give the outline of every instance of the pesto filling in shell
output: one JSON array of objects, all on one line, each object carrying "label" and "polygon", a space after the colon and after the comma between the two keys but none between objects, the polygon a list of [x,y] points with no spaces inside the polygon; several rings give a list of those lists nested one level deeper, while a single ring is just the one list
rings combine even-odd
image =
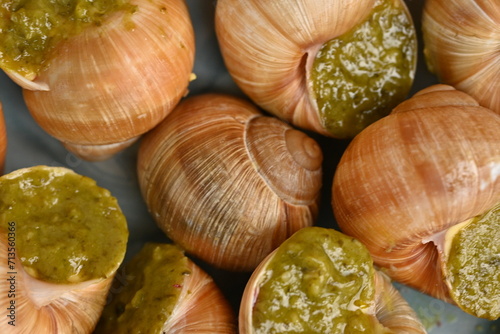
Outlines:
[{"label": "pesto filling in shell", "polygon": [[29,275],[40,280],[56,283],[76,283],[96,279],[102,279],[113,275],[123,260],[126,251],[128,236],[127,222],[116,200],[107,189],[97,186],[94,180],[65,169],[38,166],[11,173],[0,178],[0,230],[8,237],[8,245],[13,249],[23,268]]},{"label": "pesto filling in shell", "polygon": [[461,308],[472,314],[493,320],[500,317],[500,203],[498,205],[483,215],[473,218],[471,222],[457,232],[453,238],[447,262],[449,272],[448,277],[452,287],[450,292],[452,297]]},{"label": "pesto filling in shell", "polygon": [[373,333],[374,316],[369,314],[374,302],[374,278],[375,272],[370,254],[360,242],[337,231],[318,227],[308,227],[298,231],[277,249],[270,262],[266,266],[258,287],[258,295],[255,302],[252,315],[253,326],[256,333],[342,333],[350,331],[365,333]]},{"label": "pesto filling in shell", "polygon": [[125,10],[132,13],[136,10],[135,6],[130,5],[128,0],[7,0],[0,3],[0,68],[14,71],[32,80],[41,69],[47,65],[47,56],[52,50],[56,44],[62,41],[82,32],[82,30],[90,26],[100,26],[110,13],[120,10]]},{"label": "pesto filling in shell", "polygon": [[179,300],[186,276],[191,274],[188,264],[188,259],[180,247],[170,244],[146,243],[140,252],[128,263],[117,277],[111,290],[118,293],[110,295],[111,298],[105,309],[94,333],[160,333],[163,326],[171,316]]},{"label": "pesto filling in shell", "polygon": [[393,108],[407,97],[413,82],[416,65],[416,51],[417,47],[416,34],[411,17],[402,3],[396,0],[378,0],[368,19],[342,35],[325,43],[316,55],[310,75],[311,89],[319,110],[320,121],[325,129],[335,137],[342,138],[352,138],[370,124],[390,113]]}]

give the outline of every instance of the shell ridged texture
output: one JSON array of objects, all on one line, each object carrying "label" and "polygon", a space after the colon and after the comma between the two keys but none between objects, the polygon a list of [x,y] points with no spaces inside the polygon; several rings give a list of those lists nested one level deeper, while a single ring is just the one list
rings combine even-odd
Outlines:
[{"label": "shell ridged texture", "polygon": [[[79,34],[59,44],[50,59],[50,65],[39,74],[37,80],[47,84],[50,91],[38,91],[24,90],[24,96],[27,106],[37,123],[51,135],[63,142],[70,149],[72,145],[101,146],[106,150],[107,145],[125,142],[131,143],[134,139],[154,127],[172,110],[186,91],[194,62],[194,34],[187,7],[183,0],[154,2],[141,0],[135,0],[131,3],[137,6],[137,12],[131,13],[116,12],[101,26],[91,26]],[[89,149],[89,160],[96,153]],[[85,154],[81,147],[79,153]]]},{"label": "shell ridged texture", "polygon": [[[251,104],[243,100],[221,95],[205,95],[188,99],[180,104],[162,124],[144,138],[139,151],[138,166],[139,179],[142,193],[154,218],[167,235],[188,251],[214,265],[234,270],[252,270],[271,251],[296,230],[312,224],[317,214],[321,176],[321,167],[309,171],[284,154],[288,150],[282,136],[281,140],[275,140],[276,134],[267,136],[273,141],[274,155],[268,158],[275,162],[259,167],[260,154],[254,152],[252,160],[248,152],[251,148],[245,142],[245,128],[252,129],[250,137],[254,137],[259,131],[252,128],[261,122],[258,118],[262,116]],[[276,129],[283,134],[291,128],[284,124],[276,127],[277,120],[269,118],[267,129]],[[280,198],[272,189],[283,190],[293,188],[296,195],[288,198]],[[315,159],[322,160],[321,152],[317,146],[316,155]],[[259,145],[269,150],[268,143]],[[292,185],[280,186],[278,181]]]},{"label": "shell ridged texture", "polygon": [[216,15],[216,28],[218,37],[223,43],[221,50],[228,68],[237,84],[255,101],[264,109],[270,111],[291,122],[305,128],[328,133],[322,127],[314,105],[311,101],[305,82],[305,63],[312,62],[315,55],[323,43],[348,31],[368,15],[375,1],[338,0],[334,1],[294,1],[294,6],[286,1],[237,1],[225,0],[217,2]]},{"label": "shell ridged texture", "polygon": [[190,275],[186,277],[180,298],[180,302],[174,310],[167,324],[162,328],[162,332],[175,334],[178,333],[204,333],[208,334],[213,333],[236,333],[236,321],[233,311],[221,291],[210,276],[193,262],[189,260]]},{"label": "shell ridged texture", "polygon": [[401,295],[399,291],[394,286],[388,277],[380,272],[376,271],[375,278],[376,287],[375,288],[376,293],[375,304],[376,308],[375,313],[377,320],[385,327],[395,333],[418,334],[423,334],[427,332],[415,312],[405,299]]},{"label": "shell ridged texture", "polygon": [[[1,306],[5,311],[10,306],[11,301],[15,301],[15,319],[7,317],[0,322],[0,332],[16,334],[39,333],[62,333],[91,334],[98,320],[106,301],[106,297],[114,275],[102,280],[76,284],[60,285],[38,281],[30,276],[20,267],[16,267],[15,282],[15,288],[11,290],[11,286],[8,280],[12,275],[7,263],[8,243],[5,236],[0,236],[0,278],[2,282],[0,286],[0,292],[4,298],[2,298]],[[7,298],[10,294],[9,290],[15,292],[15,297]],[[15,320],[15,326],[8,324],[10,320]],[[16,256],[15,263],[21,263]]]},{"label": "shell ridged texture", "polygon": [[496,0],[427,0],[424,8],[422,26],[424,35],[424,52],[431,71],[435,72],[443,83],[452,85],[474,97],[482,105],[500,114],[500,96],[498,92],[500,88],[500,59],[498,48],[500,41],[500,3]]},{"label": "shell ridged texture", "polygon": [[[307,205],[317,199],[318,179],[318,172],[321,168],[321,153],[320,148],[314,140],[301,131],[291,129],[281,121],[272,118],[256,117],[248,121],[245,131],[245,141],[249,155],[255,167],[266,182],[280,198],[290,203],[300,205]],[[276,166],[297,166],[307,172],[301,173],[293,173],[288,169]]]},{"label": "shell ridged texture", "polygon": [[[385,268],[392,278],[420,289],[434,296],[447,300],[448,293],[437,264],[439,257],[436,247],[427,241],[448,228],[486,211],[500,201],[500,131],[500,117],[490,110],[482,107],[462,93],[445,86],[436,86],[419,93],[396,109],[394,113],[373,124],[352,141],[342,157],[335,174],[332,192],[332,203],[335,215],[340,227],[344,232],[357,238],[367,245],[376,263]],[[442,94],[456,94],[452,104],[445,105],[439,100]]]}]

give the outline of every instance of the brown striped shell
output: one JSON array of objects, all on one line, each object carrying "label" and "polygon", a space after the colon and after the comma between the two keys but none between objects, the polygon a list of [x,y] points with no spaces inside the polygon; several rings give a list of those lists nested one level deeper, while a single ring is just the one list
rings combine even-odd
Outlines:
[{"label": "brown striped shell", "polygon": [[449,289],[442,268],[443,233],[452,227],[487,211],[500,202],[500,116],[492,111],[479,105],[475,100],[466,94],[446,85],[436,85],[418,92],[415,96],[398,106],[391,115],[373,124],[352,141],[342,157],[335,174],[332,190],[332,203],[336,219],[344,232],[357,238],[367,246],[376,263],[395,280],[414,287],[435,297],[451,302]]},{"label": "brown striped shell", "polygon": [[253,270],[261,260],[296,230],[306,226],[312,225],[317,214],[322,178],[322,153],[318,144],[311,138],[281,121],[261,114],[251,103],[241,99],[224,95],[209,94],[187,98],[156,128],[146,135],[140,146],[138,157],[138,174],[142,194],[154,219],[167,235],[190,253],[218,267],[233,270]]},{"label": "brown striped shell", "polygon": [[428,67],[435,74],[442,83],[451,85],[475,98],[481,105],[500,114],[500,65],[500,56],[497,48],[500,43],[500,2],[496,0],[426,0],[422,16],[422,24],[424,51]]},{"label": "brown striped shell", "polygon": [[209,275],[192,261],[190,259],[189,266],[191,273],[186,279],[182,287],[183,291],[179,302],[169,320],[162,329],[162,333],[183,334],[181,333],[229,334],[233,334],[237,333],[236,326],[236,319],[228,301],[220,289]]},{"label": "brown striped shell", "polygon": [[140,136],[154,127],[167,115],[186,93],[191,76],[194,60],[194,32],[185,0],[164,1],[132,0],[131,5],[138,6],[134,13],[114,12],[102,25],[88,27],[79,34],[58,44],[48,60],[49,65],[38,74],[36,81],[46,84],[47,89],[24,88],[24,97],[27,106],[34,119],[45,131],[62,142],[67,149],[86,160],[101,160],[106,159],[135,142]]},{"label": "brown striped shell", "polygon": [[[236,83],[248,97],[265,110],[298,127],[314,131],[327,136],[342,138],[351,137],[360,130],[339,131],[330,127],[329,123],[339,121],[341,127],[348,127],[344,123],[351,122],[340,118],[338,114],[325,116],[319,107],[311,76],[314,61],[323,45],[330,41],[348,33],[369,17],[374,9],[381,1],[369,0],[365,1],[347,0],[304,0],[282,1],[242,0],[218,0],[216,8],[215,25],[217,36],[226,67]],[[353,66],[325,63],[324,67],[334,67],[337,71],[352,73],[354,77],[357,71],[364,72],[368,69],[360,66],[364,61],[360,58]],[[403,77],[408,72],[411,78],[416,68],[414,64],[407,69],[398,68],[396,71]],[[411,17],[403,0],[390,1],[394,6],[401,7],[411,21]],[[358,120],[366,116],[368,111],[357,113]],[[352,54],[343,58],[342,63],[348,63]],[[346,99],[349,94],[356,95],[350,91],[338,99]],[[416,53],[416,49],[411,51],[413,57]],[[407,91],[401,84],[400,89]],[[371,49],[367,44],[364,49]],[[391,20],[381,20],[387,23]],[[336,91],[334,86],[330,91]],[[358,55],[362,52],[354,52]]]},{"label": "brown striped shell", "polygon": [[180,334],[184,333],[227,334],[236,334],[236,317],[228,301],[211,276],[185,255],[183,250],[172,244],[147,242],[143,247],[122,269],[123,277],[118,276],[113,285],[113,294],[110,294],[109,299],[94,333],[99,334],[145,333],[159,333]]}]

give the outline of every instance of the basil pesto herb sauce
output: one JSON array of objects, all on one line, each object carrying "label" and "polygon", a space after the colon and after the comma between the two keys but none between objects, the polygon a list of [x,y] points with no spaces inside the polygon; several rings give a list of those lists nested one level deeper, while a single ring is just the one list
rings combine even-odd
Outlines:
[{"label": "basil pesto herb sauce", "polygon": [[3,176],[0,180],[0,229],[7,230],[9,222],[15,223],[15,240],[17,256],[26,272],[41,280],[58,283],[73,283],[108,277],[118,268],[125,254],[128,235],[127,222],[119,207],[115,198],[111,196],[108,190],[98,187],[93,179],[62,169],[38,166]]},{"label": "basil pesto herb sauce", "polygon": [[373,333],[373,318],[365,313],[366,309],[372,306],[374,295],[374,269],[371,257],[366,248],[360,242],[337,231],[318,227],[308,227],[298,231],[279,247],[267,267],[259,286],[259,293],[253,309],[253,325],[256,333],[342,333],[346,332]]},{"label": "basil pesto herb sauce", "polygon": [[327,131],[338,138],[351,138],[373,122],[388,114],[394,107],[405,99],[412,85],[416,63],[416,34],[410,15],[395,0],[378,0],[369,18],[343,35],[324,44],[316,56],[311,73],[312,88],[318,105],[320,120]]},{"label": "basil pesto herb sauce", "polygon": [[46,63],[46,56],[57,43],[79,33],[86,27],[92,25],[100,26],[108,14],[121,9],[133,12],[135,7],[128,4],[130,0],[7,0],[0,3],[0,68],[13,70],[28,78],[33,79],[36,74]]},{"label": "basil pesto herb sauce", "polygon": [[125,266],[124,271],[125,276],[115,280],[119,291],[105,308],[96,329],[95,333],[160,333],[163,325],[171,315],[179,299],[186,274],[190,275],[187,258],[179,247],[171,244],[165,244],[147,243],[139,253]]},{"label": "basil pesto herb sauce", "polygon": [[481,317],[488,318],[492,320],[497,319],[500,315],[500,205],[497,206],[484,215],[474,218],[473,221],[460,230],[453,238],[447,265],[451,273],[450,279],[452,286],[451,294],[454,300],[464,309]]}]

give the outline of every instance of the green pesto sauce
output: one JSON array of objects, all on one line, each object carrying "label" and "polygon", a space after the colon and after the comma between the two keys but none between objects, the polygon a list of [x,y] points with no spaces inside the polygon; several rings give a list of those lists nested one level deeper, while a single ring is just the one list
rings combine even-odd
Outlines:
[{"label": "green pesto sauce", "polygon": [[451,275],[450,280],[452,285],[451,296],[461,308],[480,317],[493,320],[500,317],[500,205],[497,206],[483,215],[475,218],[454,236],[447,264]]},{"label": "green pesto sauce", "polygon": [[0,229],[10,237],[9,241],[15,241],[16,254],[25,270],[32,276],[45,281],[59,283],[73,283],[108,277],[118,268],[124,258],[128,236],[127,222],[119,207],[115,198],[111,196],[109,191],[97,186],[93,179],[70,172],[61,172],[61,168],[55,169],[48,167],[39,166],[24,170],[20,173],[11,173],[0,178]]},{"label": "green pesto sauce", "polygon": [[129,0],[7,0],[0,3],[0,68],[16,71],[22,75],[32,79],[40,69],[46,65],[46,56],[58,42],[77,34],[90,25],[100,26],[108,14],[118,10],[135,11],[135,6],[129,5]]},{"label": "green pesto sauce", "polygon": [[369,333],[374,332],[372,317],[364,312],[372,305],[374,297],[374,270],[371,257],[366,248],[360,242],[337,231],[318,227],[308,227],[300,230],[281,245],[265,270],[253,311],[253,325],[256,333],[342,333],[346,332]]},{"label": "green pesto sauce", "polygon": [[311,73],[312,88],[318,105],[320,118],[324,128],[336,138],[352,138],[367,126],[386,115],[398,104],[406,98],[413,82],[416,63],[416,51],[417,45],[415,29],[410,16],[397,0],[379,0],[368,19],[343,35],[324,44],[316,56]]},{"label": "green pesto sauce", "polygon": [[111,299],[105,308],[96,329],[95,333],[132,333],[161,334],[162,327],[171,315],[179,299],[185,278],[190,272],[187,258],[179,247],[169,244],[147,243],[139,253],[124,267],[123,274],[118,274],[115,283],[115,288],[110,289],[118,293],[110,295]]}]

